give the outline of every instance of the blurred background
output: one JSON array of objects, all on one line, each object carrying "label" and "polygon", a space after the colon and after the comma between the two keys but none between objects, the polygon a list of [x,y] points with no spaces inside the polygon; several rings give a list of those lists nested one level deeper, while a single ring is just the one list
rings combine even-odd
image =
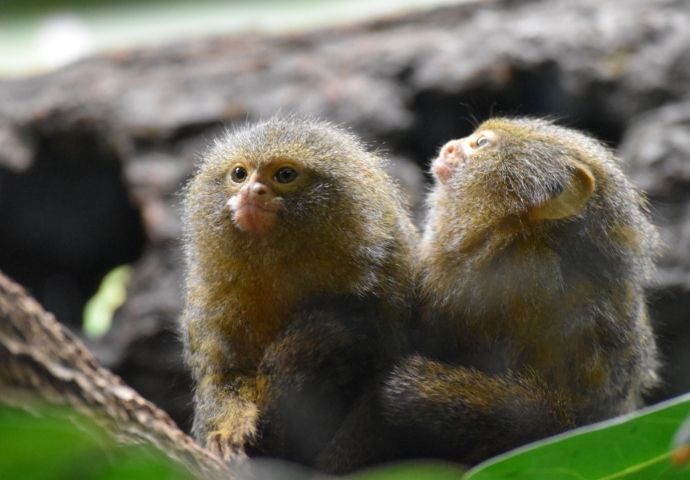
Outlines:
[{"label": "blurred background", "polygon": [[274,32],[286,32],[338,24],[344,21],[354,21],[396,12],[417,10],[457,2],[452,0],[382,0],[375,2],[363,0],[334,0],[330,1],[308,0],[198,0],[194,2],[179,0],[2,0],[0,4],[0,76],[21,76],[59,67],[90,54],[107,50],[147,46],[213,34],[222,34],[235,31]]},{"label": "blurred background", "polygon": [[440,144],[469,133],[477,123],[493,114],[547,116],[600,137],[618,151],[632,180],[649,194],[653,219],[661,228],[666,247],[650,297],[655,328],[664,358],[664,385],[647,400],[654,402],[690,390],[690,87],[690,11],[685,0],[628,0],[623,8],[618,0],[506,0],[268,1],[0,0],[0,269],[26,287],[56,317],[84,339],[104,363],[146,397],[168,411],[183,428],[190,427],[190,384],[181,360],[176,324],[181,306],[181,267],[178,193],[207,143],[227,126],[289,112],[315,116],[346,125],[392,159],[391,170],[406,191],[418,222],[423,216],[421,203],[429,178],[424,173]]}]

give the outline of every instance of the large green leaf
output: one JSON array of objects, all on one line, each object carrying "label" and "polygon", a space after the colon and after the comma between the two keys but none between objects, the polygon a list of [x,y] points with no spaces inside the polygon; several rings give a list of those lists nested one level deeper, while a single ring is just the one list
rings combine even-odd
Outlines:
[{"label": "large green leaf", "polygon": [[463,475],[462,470],[455,466],[438,463],[417,462],[403,463],[358,473],[350,478],[357,480],[444,480],[449,479],[466,480],[690,480],[690,465],[678,467],[671,464],[671,443],[676,432],[690,411],[690,394],[657,405],[616,419],[579,429],[529,445],[490,460],[476,467]]},{"label": "large green leaf", "polygon": [[671,452],[670,446],[675,433],[690,410],[690,395],[686,395],[627,416],[580,429],[536,443],[486,462],[467,473],[464,480],[611,480],[661,480],[690,479],[690,469],[687,465],[683,468],[673,466],[670,461]]},{"label": "large green leaf", "polygon": [[158,452],[143,446],[119,445],[109,439],[87,419],[67,410],[41,409],[40,418],[21,410],[7,407],[0,407],[0,480],[54,480],[58,479],[103,480],[125,479],[130,480],[191,480],[192,476],[180,466]]}]

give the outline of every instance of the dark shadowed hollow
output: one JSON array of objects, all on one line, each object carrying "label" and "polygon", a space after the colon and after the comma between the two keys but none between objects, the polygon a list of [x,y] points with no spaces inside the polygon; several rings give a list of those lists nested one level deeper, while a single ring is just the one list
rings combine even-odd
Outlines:
[{"label": "dark shadowed hollow", "polygon": [[74,329],[80,328],[84,303],[96,290],[103,276],[115,266],[135,261],[142,253],[145,238],[138,210],[132,203],[121,177],[121,160],[115,150],[96,130],[85,125],[62,128],[58,125],[37,125],[33,131],[31,141],[35,149],[33,163],[24,173],[0,169],[0,209],[3,219],[0,229],[0,264],[6,273],[25,286],[56,317]]}]

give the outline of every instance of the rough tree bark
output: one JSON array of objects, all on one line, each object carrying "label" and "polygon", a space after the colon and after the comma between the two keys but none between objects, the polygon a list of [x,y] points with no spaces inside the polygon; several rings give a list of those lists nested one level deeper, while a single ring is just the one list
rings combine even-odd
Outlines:
[{"label": "rough tree bark", "polygon": [[192,439],[180,430],[168,415],[125,384],[120,378],[101,366],[88,349],[73,335],[61,325],[18,285],[0,273],[0,403],[17,407],[34,405],[26,399],[59,406],[67,406],[91,418],[118,442],[151,445],[183,465],[197,476],[205,478],[232,478],[230,470],[212,454],[198,446]]}]

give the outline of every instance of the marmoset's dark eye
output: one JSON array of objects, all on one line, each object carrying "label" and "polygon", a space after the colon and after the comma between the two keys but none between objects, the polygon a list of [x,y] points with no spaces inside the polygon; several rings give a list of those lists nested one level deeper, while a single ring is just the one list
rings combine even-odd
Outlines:
[{"label": "marmoset's dark eye", "polygon": [[298,175],[297,171],[290,167],[283,167],[277,171],[274,177],[274,180],[279,183],[284,184],[290,183],[296,179]]},{"label": "marmoset's dark eye", "polygon": [[235,182],[237,183],[241,183],[246,179],[247,175],[247,172],[245,168],[240,166],[237,166],[232,169],[231,175],[231,179]]},{"label": "marmoset's dark eye", "polygon": [[489,144],[490,143],[488,138],[485,136],[483,135],[478,137],[475,143],[476,143],[477,148],[480,148],[485,146]]}]

